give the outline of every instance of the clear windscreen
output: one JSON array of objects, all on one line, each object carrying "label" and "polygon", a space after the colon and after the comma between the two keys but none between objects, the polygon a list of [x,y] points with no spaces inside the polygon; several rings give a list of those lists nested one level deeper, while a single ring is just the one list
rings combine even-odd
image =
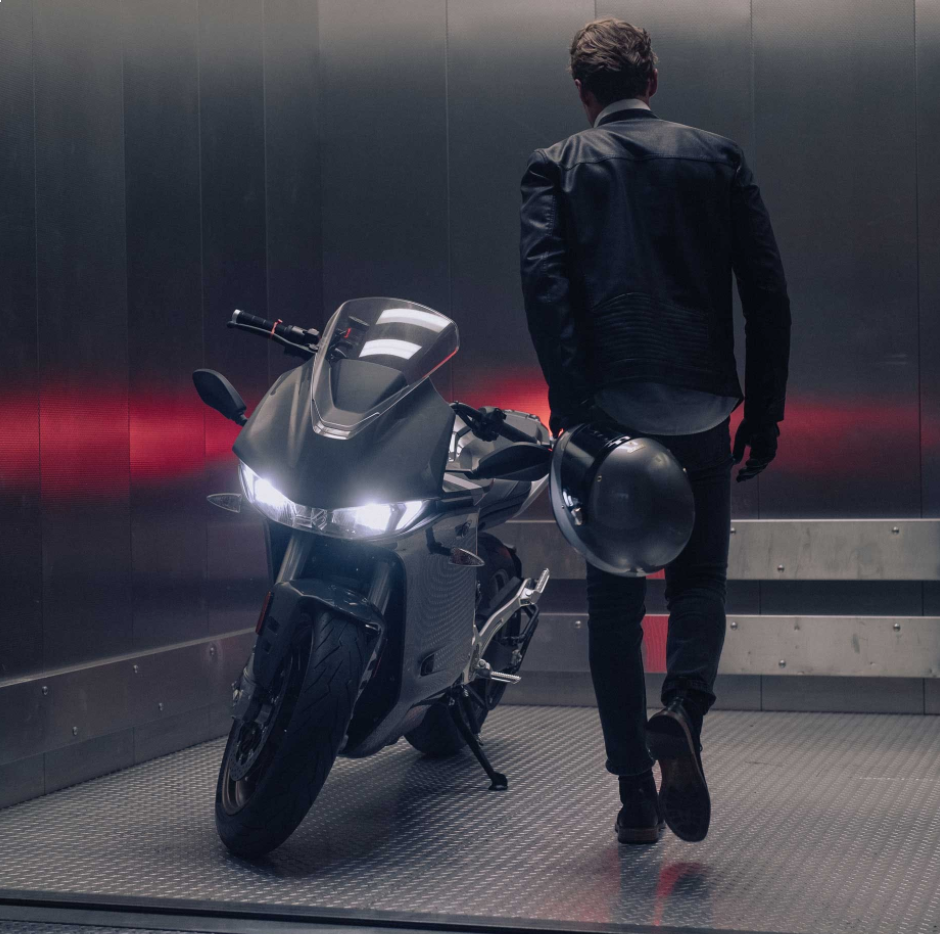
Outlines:
[{"label": "clear windscreen", "polygon": [[456,353],[459,343],[458,328],[449,318],[422,305],[393,298],[377,297],[350,300],[342,304],[329,321],[322,334],[314,367],[311,390],[315,431],[345,438],[373,418],[377,417]]}]

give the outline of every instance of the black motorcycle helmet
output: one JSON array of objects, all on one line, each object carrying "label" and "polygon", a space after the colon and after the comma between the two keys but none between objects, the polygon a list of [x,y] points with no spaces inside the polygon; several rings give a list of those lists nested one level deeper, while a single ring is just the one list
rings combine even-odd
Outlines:
[{"label": "black motorcycle helmet", "polygon": [[582,424],[564,432],[554,446],[550,475],[550,496],[555,519],[567,541],[594,566],[620,576],[643,576],[660,570],[682,552],[691,536],[695,517],[693,493],[685,470],[666,447],[650,438],[625,434],[623,429],[609,422]]}]

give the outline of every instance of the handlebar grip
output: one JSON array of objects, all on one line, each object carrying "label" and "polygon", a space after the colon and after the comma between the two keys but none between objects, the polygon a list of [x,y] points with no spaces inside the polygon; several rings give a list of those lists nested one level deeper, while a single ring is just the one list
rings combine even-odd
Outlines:
[{"label": "handlebar grip", "polygon": [[273,321],[249,314],[243,311],[236,309],[233,313],[230,325],[243,325],[262,331],[268,332],[269,336],[276,336],[290,343],[302,346],[317,342],[320,333],[312,329],[304,329],[278,321]]},{"label": "handlebar grip", "polygon": [[247,325],[268,331],[271,331],[276,328],[277,323],[248,313],[240,310],[234,310],[232,317],[232,322]]},{"label": "handlebar grip", "polygon": [[531,442],[535,440],[532,436],[521,430],[514,427],[504,421],[498,426],[497,430],[500,435],[508,440],[515,442]]}]

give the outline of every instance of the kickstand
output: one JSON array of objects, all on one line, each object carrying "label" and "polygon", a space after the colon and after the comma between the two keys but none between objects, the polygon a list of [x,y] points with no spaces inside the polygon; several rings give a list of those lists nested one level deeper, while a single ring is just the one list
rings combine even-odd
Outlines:
[{"label": "kickstand", "polygon": [[482,749],[478,740],[470,728],[463,714],[469,715],[469,697],[466,691],[461,691],[456,698],[451,699],[450,709],[451,715],[459,731],[476,758],[491,780],[490,790],[506,790],[508,786],[508,781],[505,775],[496,772]]}]

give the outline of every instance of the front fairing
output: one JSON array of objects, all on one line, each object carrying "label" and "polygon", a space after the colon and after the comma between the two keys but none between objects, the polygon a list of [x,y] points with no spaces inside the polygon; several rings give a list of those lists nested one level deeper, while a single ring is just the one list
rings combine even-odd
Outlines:
[{"label": "front fairing", "polygon": [[315,417],[312,408],[312,387],[316,362],[314,358],[281,377],[262,399],[238,437],[233,448],[236,456],[293,502],[323,509],[335,509],[374,503],[387,503],[434,499],[440,495],[454,413],[427,378],[422,379],[390,406],[371,417],[351,435],[339,436],[315,430]]}]

